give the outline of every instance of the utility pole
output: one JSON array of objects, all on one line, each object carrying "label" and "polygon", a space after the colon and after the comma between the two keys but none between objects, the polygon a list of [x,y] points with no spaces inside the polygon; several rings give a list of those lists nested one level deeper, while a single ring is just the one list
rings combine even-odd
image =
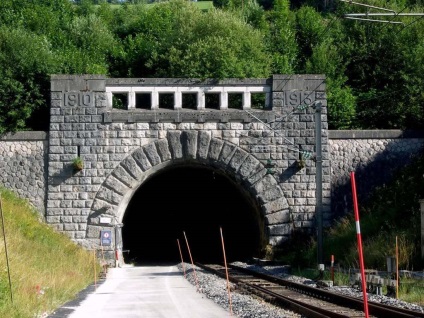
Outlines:
[{"label": "utility pole", "polygon": [[316,207],[315,212],[317,231],[317,243],[318,247],[317,254],[318,268],[323,270],[323,224],[322,201],[322,127],[321,116],[322,106],[322,102],[315,102],[313,106],[315,110],[315,121],[316,157]]}]

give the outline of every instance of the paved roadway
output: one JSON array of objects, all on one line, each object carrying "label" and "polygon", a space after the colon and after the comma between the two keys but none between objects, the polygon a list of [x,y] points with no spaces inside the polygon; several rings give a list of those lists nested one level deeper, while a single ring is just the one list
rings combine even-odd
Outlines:
[{"label": "paved roadway", "polygon": [[84,300],[71,302],[60,308],[49,317],[54,318],[114,318],[118,317],[133,318],[139,317],[146,318],[217,318],[230,317],[229,313],[202,294],[196,292],[196,288],[187,281],[175,266],[144,266],[142,267],[135,267],[113,268],[109,270],[106,280],[96,290],[92,289]]}]

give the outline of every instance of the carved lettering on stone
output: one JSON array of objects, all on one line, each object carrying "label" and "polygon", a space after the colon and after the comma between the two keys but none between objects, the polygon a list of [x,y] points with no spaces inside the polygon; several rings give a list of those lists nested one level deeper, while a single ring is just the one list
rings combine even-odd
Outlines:
[{"label": "carved lettering on stone", "polygon": [[308,91],[285,91],[283,95],[283,106],[289,106],[294,107],[305,104],[308,105],[312,104],[315,100],[315,94],[312,93],[314,92]]},{"label": "carved lettering on stone", "polygon": [[64,93],[64,106],[69,107],[86,107],[93,106],[94,104],[94,97],[92,92],[66,92],[68,93]]}]

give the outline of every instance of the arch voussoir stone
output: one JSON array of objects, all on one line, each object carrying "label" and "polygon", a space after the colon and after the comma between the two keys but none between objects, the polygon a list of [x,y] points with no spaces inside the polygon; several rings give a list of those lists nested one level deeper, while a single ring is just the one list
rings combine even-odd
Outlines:
[{"label": "arch voussoir stone", "polygon": [[156,141],[155,142],[157,150],[162,162],[168,161],[172,159],[172,156],[169,147],[168,140],[164,138]]},{"label": "arch voussoir stone", "polygon": [[199,131],[198,137],[197,154],[197,158],[202,160],[206,160],[208,156],[209,147],[211,139],[211,132],[209,131]]},{"label": "arch voussoir stone", "polygon": [[290,214],[288,209],[284,210],[282,210],[274,213],[266,214],[265,216],[265,220],[267,225],[272,225],[288,223],[290,222]]},{"label": "arch voussoir stone", "polygon": [[253,185],[252,187],[257,195],[267,190],[268,188],[273,187],[274,187],[278,184],[274,177],[269,174],[266,174],[266,175]]},{"label": "arch voussoir stone", "polygon": [[224,165],[228,165],[234,154],[236,150],[236,146],[235,145],[228,142],[224,142],[218,161]]},{"label": "arch voussoir stone", "polygon": [[181,141],[183,150],[183,154],[185,158],[190,159],[194,159],[196,158],[197,148],[197,138],[198,132],[196,131],[192,131],[188,130],[190,131],[183,131],[181,135]]},{"label": "arch voussoir stone", "polygon": [[259,164],[256,168],[256,169],[250,176],[245,179],[248,184],[251,185],[255,184],[257,182],[263,178],[267,173],[266,168],[261,164]]},{"label": "arch voussoir stone", "polygon": [[247,152],[240,148],[236,148],[236,149],[228,165],[232,171],[237,172],[243,163],[249,155]]},{"label": "arch voussoir stone", "polygon": [[251,175],[255,173],[260,165],[260,161],[251,155],[249,155],[243,162],[240,167],[238,171],[239,174],[244,178],[246,178]]},{"label": "arch voussoir stone", "polygon": [[291,234],[293,227],[292,229],[292,224],[288,223],[284,223],[284,224],[271,225],[267,226],[269,233],[270,236],[287,236]]},{"label": "arch voussoir stone", "polygon": [[262,204],[272,201],[273,201],[284,196],[282,191],[280,187],[278,186],[274,186],[261,193],[257,195],[257,197]]},{"label": "arch voussoir stone", "polygon": [[152,166],[155,166],[161,163],[161,157],[160,157],[156,148],[155,143],[150,143],[142,147]]},{"label": "arch voussoir stone", "polygon": [[286,198],[284,196],[273,201],[268,202],[263,205],[264,210],[265,208],[266,214],[270,213],[274,213],[278,211],[283,210],[289,209],[289,206]]},{"label": "arch voussoir stone", "polygon": [[[96,197],[93,202],[91,209],[93,212],[104,213],[114,213],[112,212],[116,210],[117,205],[112,204],[97,198],[97,194]],[[92,220],[89,219],[90,223],[92,223]]]},{"label": "arch voussoir stone", "polygon": [[143,171],[146,171],[152,167],[152,166],[150,162],[147,157],[142,148],[140,148],[138,149],[132,153],[132,156]]},{"label": "arch voussoir stone", "polygon": [[118,193],[122,195],[123,195],[128,192],[129,188],[124,184],[117,179],[112,175],[110,177],[105,180],[105,186],[116,191]]},{"label": "arch voussoir stone", "polygon": [[167,136],[168,141],[171,154],[173,159],[182,159],[183,157],[183,150],[181,142],[181,131],[168,131]]},{"label": "arch voussoir stone", "polygon": [[135,191],[148,176],[173,163],[177,163],[185,160],[192,163],[196,159],[203,164],[208,164],[216,168],[230,171],[239,182],[257,201],[265,218],[266,225],[264,229],[268,234],[270,244],[277,244],[287,238],[291,231],[289,205],[278,182],[273,175],[267,174],[267,170],[261,162],[250,153],[234,144],[217,138],[213,138],[211,131],[198,131],[194,130],[174,131],[169,130],[165,138],[154,141],[137,149],[120,163],[105,180],[97,193],[92,206],[87,226],[87,239],[98,239],[102,226],[99,222],[100,216],[109,215],[116,219],[122,219],[127,205]]},{"label": "arch voussoir stone", "polygon": [[134,158],[132,156],[128,156],[123,160],[121,164],[129,173],[134,179],[139,180],[141,179],[143,171],[141,170],[139,166],[136,162]]},{"label": "arch voussoir stone", "polygon": [[213,138],[215,139],[211,139],[209,149],[208,155],[208,159],[212,161],[218,161],[221,150],[224,144],[224,143],[222,140]]},{"label": "arch voussoir stone", "polygon": [[121,165],[118,165],[112,173],[117,179],[126,185],[131,188],[135,187],[137,183],[137,180],[132,177]]},{"label": "arch voussoir stone", "polygon": [[107,202],[112,204],[117,205],[121,202],[122,197],[123,196],[113,190],[103,187],[98,191],[98,192],[96,197]]}]

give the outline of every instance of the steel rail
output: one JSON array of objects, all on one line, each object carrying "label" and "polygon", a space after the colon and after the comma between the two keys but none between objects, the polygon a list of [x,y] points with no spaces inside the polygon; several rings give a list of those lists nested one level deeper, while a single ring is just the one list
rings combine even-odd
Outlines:
[{"label": "steel rail", "polygon": [[[299,292],[315,296],[341,306],[345,306],[353,309],[362,310],[363,308],[363,301],[359,299],[352,297],[339,294],[329,291],[286,280],[278,277],[257,272],[244,268],[232,265],[229,265],[230,268],[237,270],[256,277],[261,278]],[[369,313],[377,317],[409,318],[416,317],[424,317],[424,313],[422,313],[402,308],[395,307],[373,302],[369,302]]]},{"label": "steel rail", "polygon": [[[284,308],[289,309],[293,311],[303,315],[307,317],[316,318],[325,318],[329,317],[340,318],[345,318],[345,315],[341,316],[329,316],[321,312],[317,308],[282,296],[269,290],[244,282],[241,280],[236,278],[231,275],[229,278],[230,281],[237,284],[245,289],[250,292],[262,297],[271,302],[284,306]],[[196,265],[210,272],[214,273],[223,278],[225,274],[216,269],[206,265],[198,263]]]}]

